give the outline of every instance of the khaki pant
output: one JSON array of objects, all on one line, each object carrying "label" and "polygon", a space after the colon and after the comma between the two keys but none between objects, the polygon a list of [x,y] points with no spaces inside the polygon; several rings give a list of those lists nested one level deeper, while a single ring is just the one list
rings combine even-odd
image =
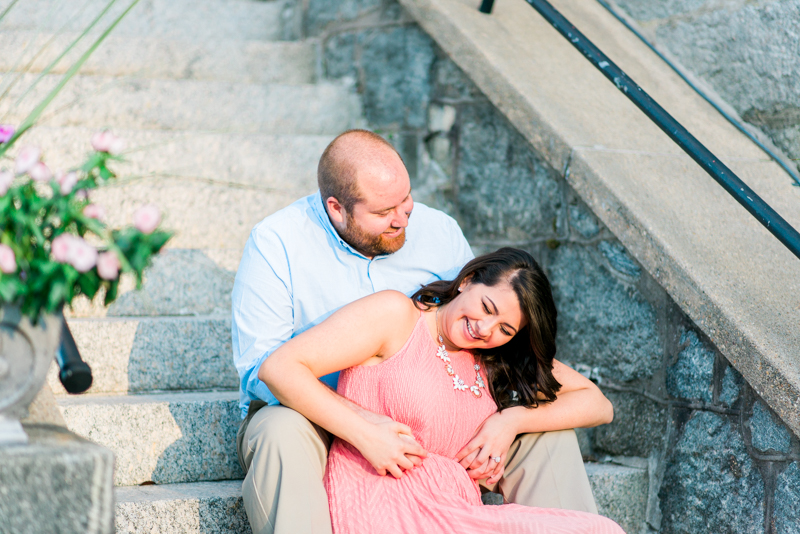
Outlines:
[{"label": "khaki pant", "polygon": [[[281,406],[265,406],[263,402],[253,401],[246,419],[242,422],[237,437],[239,459],[246,474],[242,491],[245,508],[254,534],[331,533],[331,527],[327,496],[322,482],[331,438],[328,433],[292,409]],[[531,506],[578,510],[597,513],[596,507],[574,430],[520,435],[513,443],[508,453],[504,476],[492,490],[502,494],[506,501]]]}]

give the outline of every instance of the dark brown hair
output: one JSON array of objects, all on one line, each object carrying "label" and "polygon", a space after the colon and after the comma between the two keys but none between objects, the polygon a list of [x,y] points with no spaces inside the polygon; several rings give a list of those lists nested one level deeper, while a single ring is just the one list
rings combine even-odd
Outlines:
[{"label": "dark brown hair", "polygon": [[351,129],[340,134],[327,146],[320,159],[317,172],[318,185],[323,203],[332,196],[345,208],[346,212],[351,213],[354,206],[362,200],[356,178],[356,166],[352,157],[346,157],[337,146],[343,137],[354,135],[361,138],[366,142],[386,146],[399,155],[394,147],[381,136],[371,131],[360,129]]},{"label": "dark brown hair", "polygon": [[412,297],[417,307],[427,310],[444,305],[457,297],[459,286],[465,281],[493,287],[505,279],[514,290],[527,323],[508,343],[495,348],[475,351],[476,355],[486,368],[489,381],[490,393],[500,409],[515,405],[530,407],[554,401],[561,386],[552,374],[553,362],[556,353],[557,313],[548,279],[541,268],[531,255],[522,250],[505,247],[495,252],[478,257],[467,263],[455,279],[451,281],[437,281],[422,287]]}]

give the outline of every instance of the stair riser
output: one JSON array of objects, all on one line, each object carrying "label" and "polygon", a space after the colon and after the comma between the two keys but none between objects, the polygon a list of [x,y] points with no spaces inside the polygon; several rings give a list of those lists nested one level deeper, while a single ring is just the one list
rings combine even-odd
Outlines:
[{"label": "stair riser", "polygon": [[[284,32],[282,21],[287,2],[280,1],[264,2],[241,0],[141,0],[114,30],[114,35],[187,40],[198,42],[222,39],[257,40],[279,40]],[[3,28],[18,30],[36,29],[48,32],[63,31],[82,32],[107,5],[108,0],[96,0],[76,2],[53,0],[26,0],[17,4],[8,14],[2,23]],[[98,31],[105,28],[131,4],[131,0],[124,0],[116,3],[97,26]]]},{"label": "stair riser", "polygon": [[[315,45],[309,42],[241,42],[228,40],[211,42],[176,41],[138,37],[116,37],[112,34],[89,58],[78,73],[83,75],[124,76],[141,78],[207,80],[259,84],[281,83],[286,84],[309,84],[315,81],[316,60]],[[25,69],[29,72],[41,72],[77,38],[80,34],[48,34],[28,31],[0,32],[0,49],[10,53],[0,55],[0,72]],[[64,74],[91,43],[87,39],[84,46],[78,45],[50,71],[55,74]]]},{"label": "stair riser", "polygon": [[[224,82],[211,82],[188,80],[125,79],[109,77],[81,76],[73,79],[57,96],[38,123],[45,126],[79,126],[98,128],[213,131],[239,133],[333,135],[357,125],[361,112],[358,97],[344,86],[331,84],[317,85],[249,85]],[[18,125],[61,79],[61,75],[48,75],[28,94],[20,105],[12,108],[17,100],[36,78],[31,74],[23,77],[0,103],[0,112],[6,122]]]},{"label": "stair riser", "polygon": [[[233,389],[238,387],[238,376],[232,361],[230,318],[192,318],[129,320],[72,320],[68,323],[81,355],[93,370],[93,384],[88,393],[103,394],[137,393],[162,390]],[[48,379],[52,390],[57,394],[65,393],[57,377],[57,367],[53,366]]]},{"label": "stair riser", "polygon": [[244,476],[236,455],[235,438],[240,422],[240,412],[237,393],[223,394],[194,394],[190,400],[175,394],[169,399],[154,400],[146,397],[113,400],[109,397],[95,399],[91,402],[71,403],[69,399],[59,401],[62,413],[69,429],[77,434],[109,448],[115,453],[116,459],[114,482],[117,486],[135,485],[150,481],[160,484],[195,481],[240,479]]}]

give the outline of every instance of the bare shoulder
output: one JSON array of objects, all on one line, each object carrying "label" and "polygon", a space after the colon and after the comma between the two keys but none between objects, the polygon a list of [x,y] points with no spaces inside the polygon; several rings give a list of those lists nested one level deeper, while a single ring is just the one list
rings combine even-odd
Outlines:
[{"label": "bare shoulder", "polygon": [[358,300],[347,307],[358,308],[353,310],[361,319],[360,323],[369,329],[366,333],[381,340],[380,349],[371,362],[365,362],[366,365],[374,364],[393,354],[403,346],[415,327],[420,316],[420,312],[409,297],[398,291],[390,290],[384,290]]}]

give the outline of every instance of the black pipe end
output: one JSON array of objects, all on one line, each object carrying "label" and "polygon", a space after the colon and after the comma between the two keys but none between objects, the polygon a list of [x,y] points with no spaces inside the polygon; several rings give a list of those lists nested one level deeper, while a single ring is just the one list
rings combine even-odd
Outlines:
[{"label": "black pipe end", "polygon": [[61,369],[59,377],[62,384],[68,393],[75,394],[82,393],[89,389],[93,381],[91,369],[86,363],[81,361],[72,363]]},{"label": "black pipe end", "polygon": [[480,5],[479,11],[482,13],[487,14],[491,14],[493,8],[494,0],[482,0],[481,7]]}]

